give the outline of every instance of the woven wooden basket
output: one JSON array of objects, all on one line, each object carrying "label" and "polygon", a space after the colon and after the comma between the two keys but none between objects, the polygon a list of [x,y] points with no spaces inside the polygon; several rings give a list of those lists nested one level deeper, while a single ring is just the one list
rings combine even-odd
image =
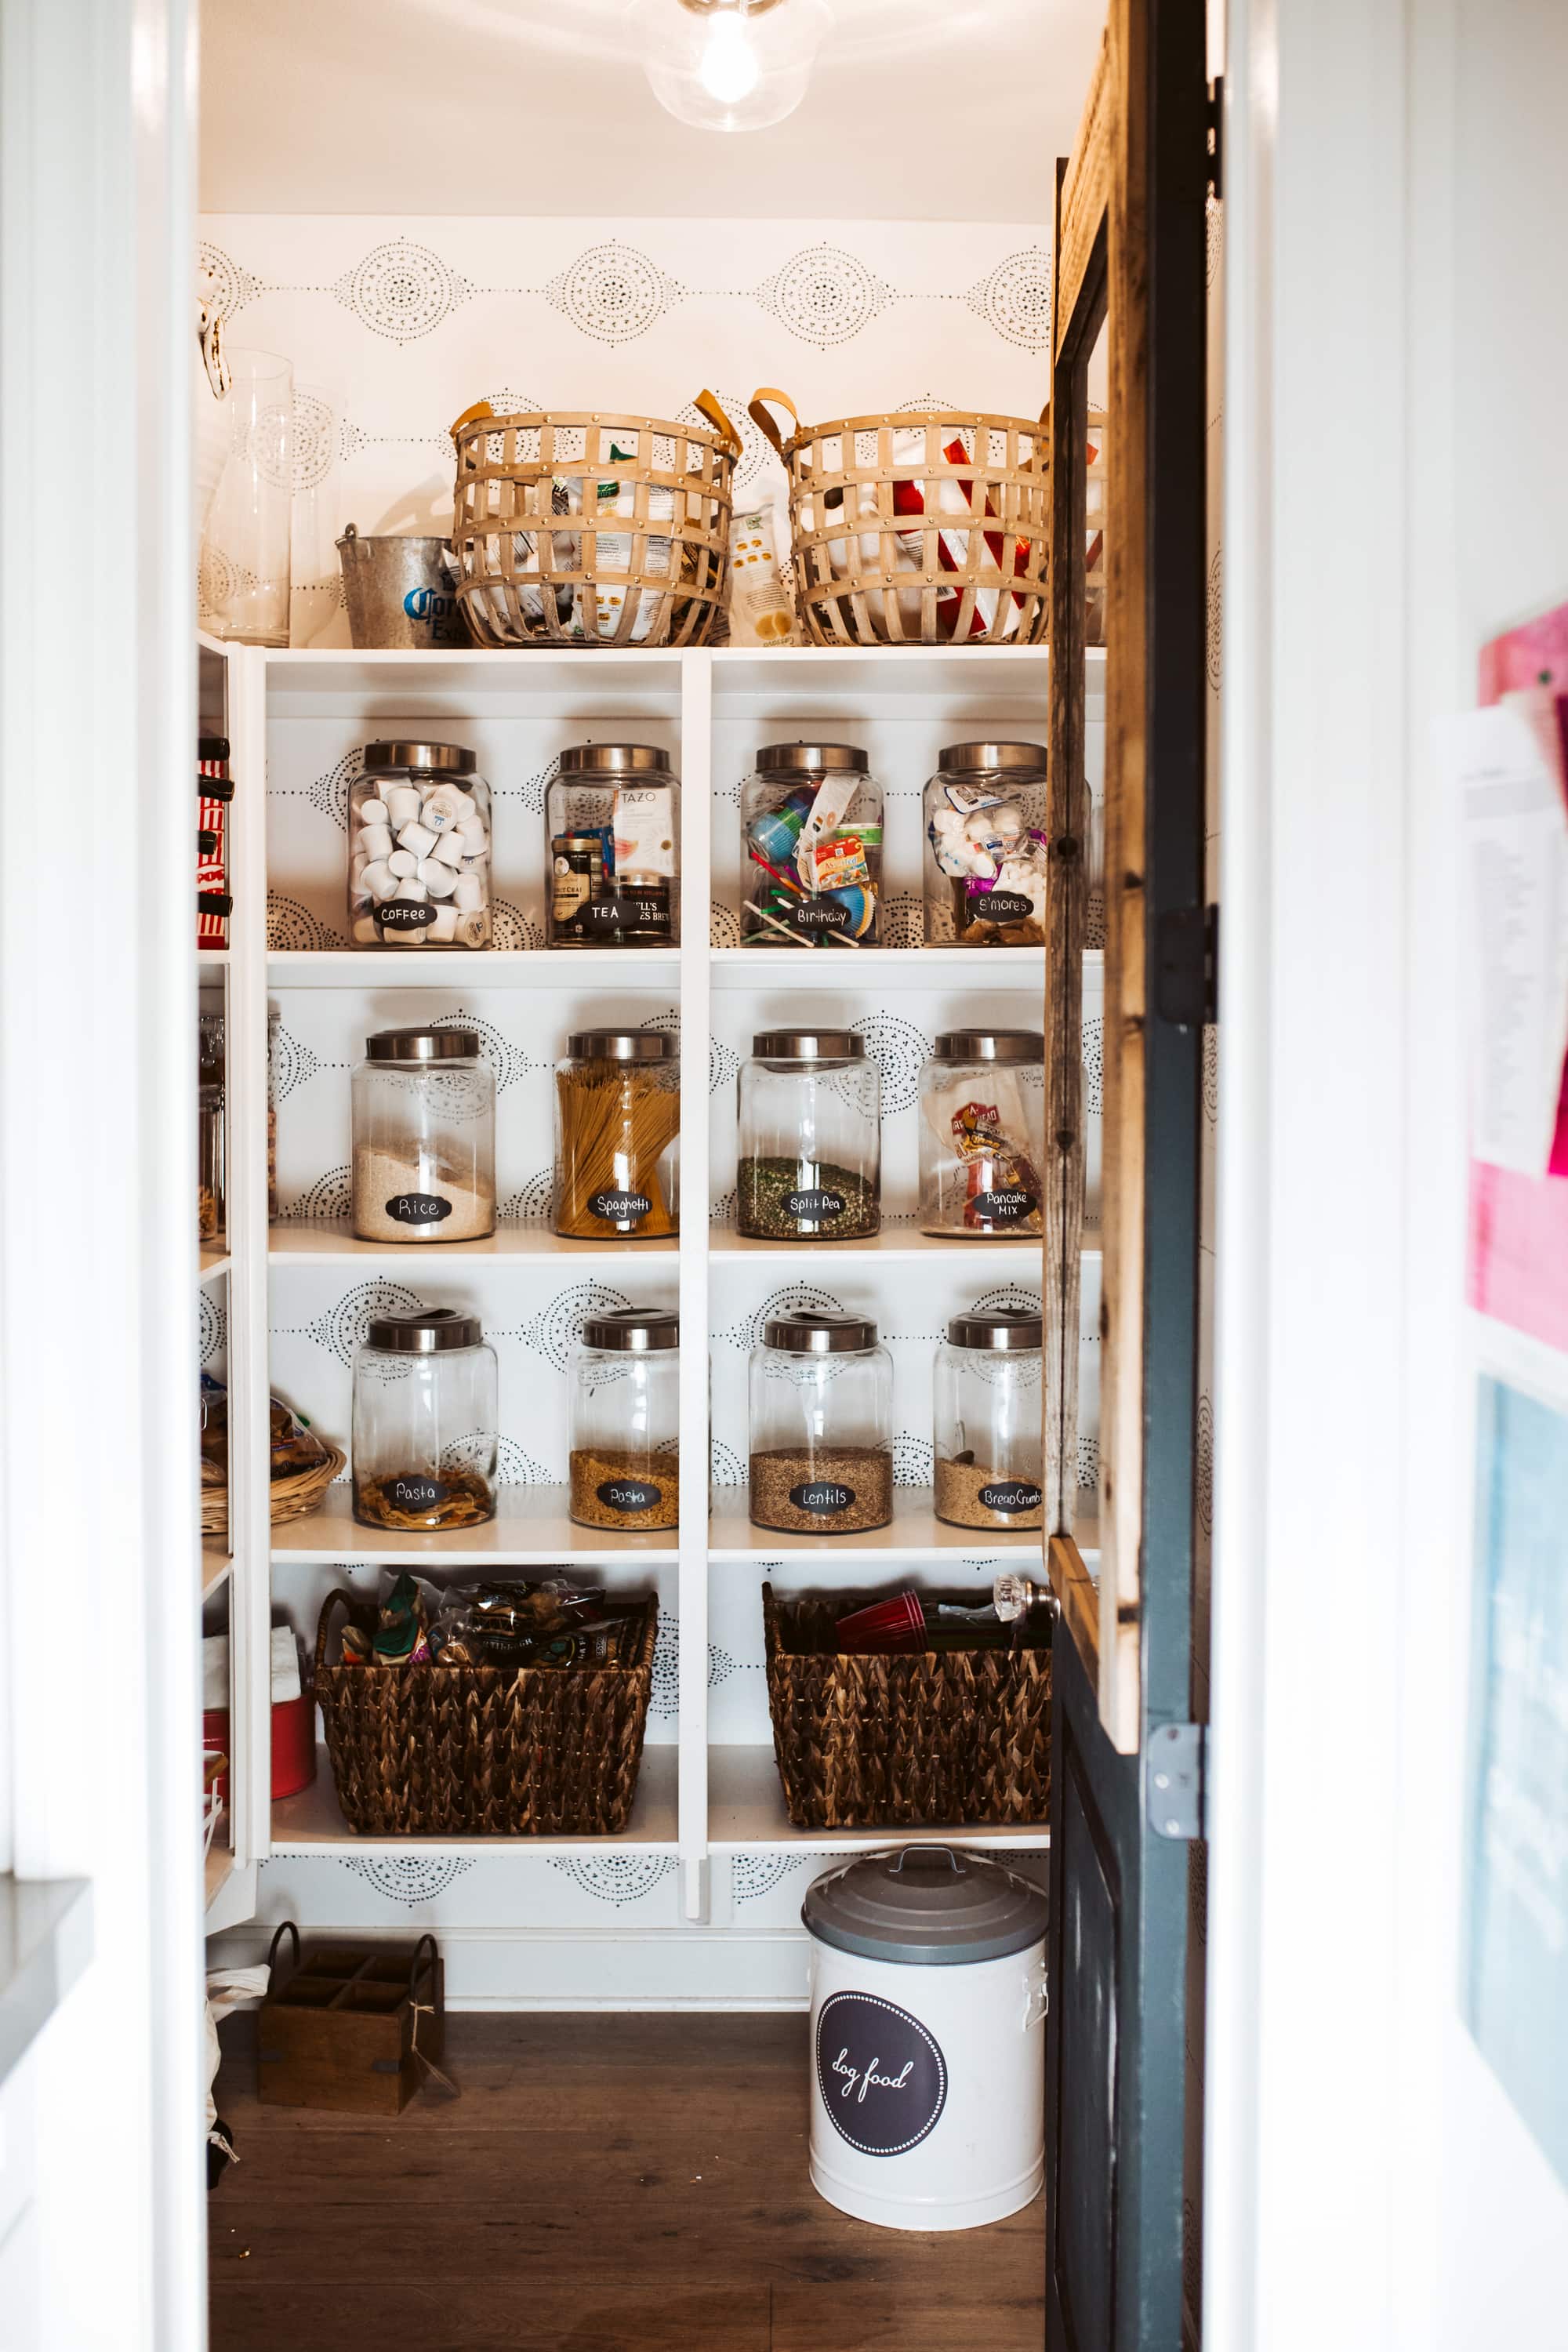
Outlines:
[{"label": "woven wooden basket", "polygon": [[[1049,1814],[1050,1648],[864,1655],[836,1650],[835,1621],[884,1594],[843,1592],[778,1599],[766,1582],[763,1589],[767,1681],[777,1764],[790,1820],[800,1829],[1047,1822]],[[973,1606],[973,1591],[938,1595]]]},{"label": "woven wooden basket", "polygon": [[741,441],[716,400],[705,392],[695,404],[716,426],[710,433],[671,420],[608,415],[495,415],[487,403],[467,412],[452,427],[457,460],[453,546],[458,593],[473,636],[481,646],[697,646],[708,641],[724,608],[728,578],[733,472]]},{"label": "woven wooden basket", "polygon": [[[755,394],[749,412],[780,455],[787,474],[796,614],[809,640],[826,645],[1035,643],[1047,637],[1049,618],[1050,446],[1048,424],[981,413],[880,413],[803,428],[788,396],[772,387]],[[786,408],[796,428],[785,438],[770,410]]]},{"label": "woven wooden basket", "polygon": [[358,1833],[383,1835],[614,1835],[628,1828],[640,1769],[657,1629],[657,1597],[640,1602],[641,1637],[632,1665],[521,1670],[423,1665],[391,1670],[325,1663],[333,1613],[341,1606],[367,1632],[374,1632],[376,1612],[340,1587],[328,1595],[319,1618],[315,1683],[337,1794],[346,1822]]},{"label": "woven wooden basket", "polygon": [[[318,1508],[328,1488],[346,1465],[347,1456],[341,1449],[329,1445],[327,1461],[312,1468],[288,1475],[271,1481],[269,1495],[270,1520],[275,1526],[301,1517]],[[228,1494],[226,1481],[201,1488],[201,1528],[205,1536],[226,1536],[228,1528]]]}]

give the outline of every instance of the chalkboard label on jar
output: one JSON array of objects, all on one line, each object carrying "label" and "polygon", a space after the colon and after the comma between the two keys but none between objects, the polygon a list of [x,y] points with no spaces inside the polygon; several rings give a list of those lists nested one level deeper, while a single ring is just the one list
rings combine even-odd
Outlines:
[{"label": "chalkboard label on jar", "polygon": [[383,930],[414,930],[426,929],[435,919],[437,908],[433,903],[392,899],[381,901],[375,909],[375,919]]},{"label": "chalkboard label on jar", "polygon": [[595,1489],[597,1499],[608,1508],[627,1513],[641,1512],[651,1508],[662,1500],[659,1487],[649,1483],[630,1479],[613,1479],[601,1482]]},{"label": "chalkboard label on jar", "polygon": [[418,1192],[405,1192],[392,1197],[385,1202],[384,1210],[387,1216],[399,1223],[413,1225],[437,1223],[451,1214],[453,1203],[442,1197]]},{"label": "chalkboard label on jar", "polygon": [[797,1509],[823,1516],[835,1515],[849,1508],[856,1501],[856,1490],[837,1482],[805,1482],[789,1488],[789,1500]]},{"label": "chalkboard label on jar", "polygon": [[912,2014],[879,1995],[847,1990],[828,1995],[819,2010],[816,2036],[816,2068],[823,2110],[838,2136],[858,2152],[875,2158],[900,2156],[918,2145],[932,2131],[943,2112],[949,2084],[948,2063],[935,2035]]},{"label": "chalkboard label on jar", "polygon": [[823,1189],[810,1189],[792,1192],[785,1195],[784,1204],[785,1213],[792,1218],[806,1221],[820,1221],[841,1215],[847,1205],[845,1197],[834,1191]]},{"label": "chalkboard label on jar", "polygon": [[585,936],[612,935],[632,931],[668,933],[670,923],[670,912],[668,898],[658,901],[630,896],[599,899],[580,908],[576,919],[576,928]]},{"label": "chalkboard label on jar", "polygon": [[446,1483],[424,1477],[405,1475],[395,1478],[388,1483],[385,1491],[388,1499],[396,1509],[416,1512],[435,1509],[447,1500],[449,1490]]},{"label": "chalkboard label on jar", "polygon": [[850,926],[850,910],[844,903],[831,899],[804,899],[790,908],[789,921],[801,933],[848,931]]},{"label": "chalkboard label on jar", "polygon": [[995,888],[973,893],[970,911],[984,919],[999,923],[1013,923],[1036,919],[1036,910],[1032,900],[1022,894]]},{"label": "chalkboard label on jar", "polygon": [[1038,1486],[1026,1481],[1013,1480],[984,1485],[979,1490],[979,1501],[984,1507],[1005,1514],[1037,1510],[1043,1502],[1043,1491]]},{"label": "chalkboard label on jar", "polygon": [[1033,1214],[1037,1207],[1037,1197],[1022,1188],[1005,1187],[977,1194],[971,1204],[977,1218],[1002,1224],[1020,1222]]},{"label": "chalkboard label on jar", "polygon": [[591,1196],[588,1204],[591,1214],[605,1222],[615,1224],[636,1223],[651,1212],[652,1203],[648,1196],[630,1191],[602,1191]]}]

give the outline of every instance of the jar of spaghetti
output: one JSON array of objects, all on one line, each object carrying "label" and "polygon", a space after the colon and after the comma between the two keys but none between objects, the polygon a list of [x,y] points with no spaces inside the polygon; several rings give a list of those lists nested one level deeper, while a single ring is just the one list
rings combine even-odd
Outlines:
[{"label": "jar of spaghetti", "polygon": [[770,1242],[868,1238],[879,1230],[880,1082],[878,1066],[866,1057],[864,1038],[850,1030],[778,1030],[758,1033],[741,1072],[735,1224],[741,1235]]},{"label": "jar of spaghetti", "polygon": [[1045,1041],[1041,1032],[978,1028],[940,1034],[921,1078],[920,1163],[920,1220],[922,1232],[945,1237],[1023,1238],[1043,1232],[1042,1172],[1045,1162]]},{"label": "jar of spaghetti", "polygon": [[484,1342],[479,1319],[444,1307],[372,1318],[364,1342],[355,1352],[353,1375],[352,1477],[354,1520],[368,1526],[410,1531],[436,1531],[473,1527],[495,1517],[498,1449],[498,1370],[495,1351]]},{"label": "jar of spaghetti", "polygon": [[943,1523],[972,1528],[1037,1529],[1043,1526],[1042,1415],[1043,1322],[1040,1315],[1014,1309],[974,1310],[952,1318],[936,1353],[933,1372],[934,1511]]},{"label": "jar of spaghetti", "polygon": [[740,924],[742,945],[840,949],[878,944],[882,858],[883,798],[862,748],[847,744],[796,741],[765,745],[758,751],[754,771],[742,784],[741,810],[743,857]]},{"label": "jar of spaghetti", "polygon": [[924,788],[926,945],[999,946],[1044,944],[1047,853],[1047,748],[1029,742],[983,741],[949,746],[940,753],[940,769]]},{"label": "jar of spaghetti", "polygon": [[679,1088],[678,1042],[664,1032],[605,1028],[575,1033],[555,1071],[554,1231],[563,1237],[591,1240],[672,1238],[678,1234]]},{"label": "jar of spaghetti", "polygon": [[853,1534],[887,1526],[892,1518],[892,1365],[873,1321],[843,1312],[800,1307],[768,1320],[749,1366],[749,1509],[752,1525],[809,1535]]},{"label": "jar of spaghetti", "polygon": [[565,747],[546,798],[549,861],[546,924],[547,944],[552,948],[635,948],[678,944],[679,936],[679,786],[667,751],[648,744],[584,744]]},{"label": "jar of spaghetti", "polygon": [[679,1519],[679,1318],[675,1312],[633,1307],[593,1315],[585,1320],[574,1349],[571,1371],[570,1517],[579,1525],[633,1532],[674,1528]]}]

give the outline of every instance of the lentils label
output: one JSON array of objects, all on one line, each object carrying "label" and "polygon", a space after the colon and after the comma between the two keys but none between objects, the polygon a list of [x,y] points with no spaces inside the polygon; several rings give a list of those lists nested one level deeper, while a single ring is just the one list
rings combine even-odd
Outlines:
[{"label": "lentils label", "polygon": [[975,1196],[972,1205],[976,1216],[998,1223],[1020,1222],[1033,1214],[1037,1207],[1037,1196],[1021,1188],[1010,1187],[988,1191]]},{"label": "lentils label", "polygon": [[440,1223],[452,1213],[452,1202],[437,1196],[416,1192],[405,1192],[392,1196],[384,1203],[386,1215],[399,1223],[411,1225],[423,1225]]},{"label": "lentils label", "polygon": [[652,1203],[648,1196],[630,1191],[602,1191],[591,1195],[588,1204],[591,1214],[608,1223],[620,1224],[638,1222],[651,1211]]},{"label": "lentils label", "polygon": [[447,1500],[449,1490],[446,1483],[427,1478],[405,1475],[397,1477],[388,1482],[385,1489],[388,1498],[396,1508],[407,1511],[424,1511],[437,1507]]},{"label": "lentils label", "polygon": [[849,1508],[856,1500],[856,1489],[837,1482],[808,1482],[791,1486],[788,1499],[797,1509],[822,1515],[832,1515]]},{"label": "lentils label", "polygon": [[627,1513],[634,1513],[651,1509],[663,1499],[660,1488],[647,1482],[629,1480],[604,1480],[595,1489],[597,1499],[608,1508]]},{"label": "lentils label", "polygon": [[997,889],[972,893],[974,903],[973,910],[990,920],[1000,923],[1023,921],[1034,919],[1035,911],[1033,902],[1022,894]]},{"label": "lentils label", "polygon": [[1000,1512],[1031,1511],[1039,1507],[1043,1500],[1043,1490],[1037,1485],[1023,1481],[1004,1481],[982,1486],[979,1490],[979,1500],[985,1508]]},{"label": "lentils label", "polygon": [[795,1218],[815,1221],[842,1215],[847,1203],[842,1193],[825,1189],[808,1189],[786,1193],[783,1205],[788,1215]]},{"label": "lentils label", "polygon": [[375,917],[383,930],[416,930],[428,927],[435,919],[437,909],[432,903],[394,899],[381,901],[375,909]]}]

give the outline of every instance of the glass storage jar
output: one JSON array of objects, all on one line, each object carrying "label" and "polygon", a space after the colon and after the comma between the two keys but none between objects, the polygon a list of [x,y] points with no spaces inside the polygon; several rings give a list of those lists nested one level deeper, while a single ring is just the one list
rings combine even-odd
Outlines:
[{"label": "glass storage jar", "polygon": [[571,1378],[570,1516],[579,1525],[631,1531],[675,1528],[679,1519],[679,1317],[672,1311],[633,1307],[590,1316],[584,1322],[574,1349]]},{"label": "glass storage jar", "polygon": [[679,937],[679,786],[667,752],[649,745],[587,743],[566,747],[545,798],[550,863],[545,932],[551,948],[635,948],[677,944]]},{"label": "glass storage jar", "polygon": [[749,1370],[749,1466],[751,1521],[763,1528],[812,1534],[857,1533],[887,1526],[892,1517],[892,1365],[874,1322],[850,1314],[801,1307],[767,1320],[761,1344],[752,1351]]},{"label": "glass storage jar", "polygon": [[848,1030],[771,1030],[755,1034],[739,1079],[739,1136],[735,1223],[743,1236],[773,1241],[858,1239],[877,1234],[879,1226],[880,1155],[880,1076],[877,1065],[866,1057],[864,1038]]},{"label": "glass storage jar", "polygon": [[498,1371],[495,1352],[483,1339],[479,1320],[447,1308],[420,1310],[373,1318],[353,1361],[352,1447],[353,1516],[361,1525],[397,1529],[431,1531],[473,1527],[495,1517],[498,1444]]},{"label": "glass storage jar", "polygon": [[401,740],[368,743],[349,793],[349,911],[352,938],[358,947],[438,947],[478,950],[491,946],[491,794],[470,750],[454,744]]},{"label": "glass storage jar", "polygon": [[848,744],[796,741],[765,745],[757,751],[755,770],[742,782],[741,803],[742,848],[741,935],[743,945],[842,948],[852,940],[869,947],[879,943],[884,799],[861,748]]},{"label": "glass storage jar", "polygon": [[920,1223],[924,1234],[944,1236],[1022,1238],[1043,1231],[1042,1173],[1045,1162],[1045,1040],[1039,1032],[977,1029],[941,1034],[921,1076],[920,1164]]},{"label": "glass storage jar", "polygon": [[1044,944],[1047,849],[1047,748],[1035,743],[986,741],[949,746],[940,753],[940,769],[924,788],[926,945],[999,946]]},{"label": "glass storage jar", "polygon": [[353,1231],[358,1238],[374,1241],[467,1242],[495,1232],[495,1081],[492,1068],[481,1056],[479,1033],[462,1028],[410,1026],[376,1033],[365,1041],[365,1055],[351,1079]]},{"label": "glass storage jar", "polygon": [[225,1053],[223,1015],[213,1012],[198,1013],[198,1241],[205,1246],[216,1245],[225,1232]]},{"label": "glass storage jar", "polygon": [[604,1029],[576,1033],[569,1037],[567,1055],[555,1066],[554,1232],[570,1238],[670,1238],[679,1230],[679,1080],[678,1040],[661,1031]]},{"label": "glass storage jar", "polygon": [[934,1508],[937,1518],[949,1524],[970,1528],[1037,1529],[1043,1526],[1042,1318],[1026,1310],[974,1310],[951,1319],[935,1356],[933,1376]]}]

